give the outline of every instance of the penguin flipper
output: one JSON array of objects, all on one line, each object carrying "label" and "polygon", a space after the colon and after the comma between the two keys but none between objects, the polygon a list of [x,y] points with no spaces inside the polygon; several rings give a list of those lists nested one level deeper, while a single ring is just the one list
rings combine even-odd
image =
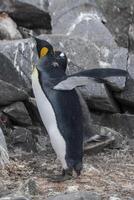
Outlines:
[{"label": "penguin flipper", "polygon": [[85,70],[81,72],[76,73],[66,77],[65,79],[60,82],[56,85],[55,84],[54,89],[59,90],[71,90],[77,87],[86,85],[88,84],[90,80],[100,83],[108,83],[108,80],[104,79],[104,78],[116,76],[122,76],[127,77],[129,75],[127,71],[119,69],[107,68],[94,68],[96,69],[86,70]]}]

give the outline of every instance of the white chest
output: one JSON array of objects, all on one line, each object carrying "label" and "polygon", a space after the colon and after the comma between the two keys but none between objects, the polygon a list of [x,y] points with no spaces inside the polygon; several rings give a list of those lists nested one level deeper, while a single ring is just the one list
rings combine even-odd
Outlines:
[{"label": "white chest", "polygon": [[64,169],[68,167],[67,166],[65,159],[66,151],[66,145],[65,141],[58,128],[55,114],[53,108],[51,104],[42,90],[42,89],[39,82],[38,77],[38,73],[37,69],[35,69],[32,75],[32,85],[36,101],[37,105],[40,115],[45,127],[46,127],[48,134],[49,134],[52,146],[61,162]]}]

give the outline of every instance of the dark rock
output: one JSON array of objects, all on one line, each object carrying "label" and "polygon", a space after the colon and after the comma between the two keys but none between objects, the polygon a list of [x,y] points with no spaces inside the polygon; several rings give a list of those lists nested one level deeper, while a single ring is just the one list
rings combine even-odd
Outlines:
[{"label": "dark rock", "polygon": [[101,198],[99,194],[97,193],[89,192],[85,192],[87,191],[83,192],[82,191],[80,192],[76,192],[65,194],[61,194],[54,197],[50,197],[46,200],[82,200],[80,199],[85,200],[101,200]]},{"label": "dark rock", "polygon": [[32,132],[32,134],[35,139],[35,143],[37,152],[39,153],[45,150],[46,150],[46,148],[49,144],[50,146],[50,142],[48,145],[48,135],[46,130],[45,127],[33,126],[27,128]]},{"label": "dark rock", "polygon": [[[2,63],[0,64],[4,65],[4,70],[1,69],[1,76],[2,80],[5,79],[8,83],[8,81],[19,88],[23,87],[26,91],[31,88],[31,75],[32,65],[36,63],[38,59],[35,46],[35,42],[31,39],[27,39],[29,40],[25,40],[7,41],[2,41],[0,44],[0,59]],[[10,78],[9,73],[11,73],[11,77]]]},{"label": "dark rock", "polygon": [[124,107],[125,104],[126,108],[128,107],[129,110],[129,106],[131,108],[130,112],[132,111],[133,113],[134,109],[134,79],[128,79],[126,82],[126,83],[125,87],[123,91],[119,93],[115,93],[115,96],[120,103],[120,104],[122,107],[123,109]]},{"label": "dark rock", "polygon": [[11,104],[11,103],[16,101],[23,100],[27,99],[28,97],[27,92],[26,94],[23,90],[16,87],[11,84],[8,83],[4,81],[0,80],[0,105],[6,105]]},{"label": "dark rock", "polygon": [[11,136],[12,144],[14,147],[16,152],[17,151],[21,151],[19,150],[23,151],[32,152],[36,152],[36,144],[35,144],[36,142],[34,137],[31,131],[28,129],[21,127],[14,127],[14,129],[12,131]]},{"label": "dark rock", "polygon": [[121,113],[113,114],[93,114],[92,112],[92,118],[94,122],[95,123],[99,125],[106,126],[111,128],[122,134],[124,137],[133,138],[134,136],[134,115],[130,114],[119,114]]},{"label": "dark rock", "polygon": [[26,103],[25,104],[30,116],[31,116],[33,124],[39,126],[37,125],[44,126],[42,121],[37,107],[35,98],[30,97]]},{"label": "dark rock", "polygon": [[3,112],[8,115],[9,119],[11,119],[12,120],[14,124],[21,125],[26,125],[24,126],[32,125],[32,122],[27,110],[23,102],[19,102],[12,104],[4,109]]},{"label": "dark rock", "polygon": [[27,0],[19,0],[19,2],[26,3],[27,3],[36,7],[46,12],[48,12],[48,8],[49,4],[48,0],[29,0],[31,1]]},{"label": "dark rock", "polygon": [[128,45],[128,37],[129,25],[133,23],[134,5],[134,1],[132,0],[123,0],[125,1],[120,0],[116,1],[117,0],[97,0],[98,5],[99,5],[102,10],[105,17],[107,21],[107,23],[105,24],[111,32],[111,33],[115,35],[115,39],[120,46],[127,47]]},{"label": "dark rock", "polygon": [[15,39],[21,39],[22,37],[20,33],[17,29],[17,25],[15,23],[6,13],[2,13],[1,15],[0,13],[0,39],[8,39],[6,40]]},{"label": "dark rock", "polygon": [[44,11],[29,3],[26,3],[22,1],[17,0],[1,0],[0,9],[1,12],[6,12],[17,24],[17,25],[32,29],[34,28],[38,28],[47,29],[51,30],[51,21],[49,13]]},{"label": "dark rock", "polygon": [[17,70],[11,61],[11,60],[1,53],[0,54],[0,66],[3,66],[0,69],[0,79],[13,85],[19,88],[23,88],[26,87],[26,84],[23,78],[19,72]]}]

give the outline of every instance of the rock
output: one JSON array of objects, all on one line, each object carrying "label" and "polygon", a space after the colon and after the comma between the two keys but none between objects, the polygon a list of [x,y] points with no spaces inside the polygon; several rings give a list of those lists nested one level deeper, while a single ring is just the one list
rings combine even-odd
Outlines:
[{"label": "rock", "polygon": [[7,149],[7,147],[4,135],[2,130],[0,126],[0,168],[2,166],[3,168],[5,164],[9,164],[9,157]]},{"label": "rock", "polygon": [[96,140],[85,140],[84,143],[84,152],[88,154],[88,155],[91,154],[89,155],[95,154],[102,151],[105,147],[109,148],[107,147],[113,148],[117,148],[121,147],[121,140],[123,140],[120,134],[120,133],[117,132],[109,128],[103,126],[93,125],[92,126],[94,127],[94,131],[99,134],[97,135],[101,137],[97,137]]},{"label": "rock", "polygon": [[0,12],[4,12],[8,13],[9,16],[15,21],[18,26],[20,26],[32,29],[40,28],[44,29],[51,30],[51,21],[49,13],[42,10],[38,8],[30,3],[26,3],[22,1],[17,0],[1,0],[0,8]]},{"label": "rock", "polygon": [[19,125],[23,125],[27,126],[30,125],[28,126],[32,125],[32,122],[28,112],[23,102],[18,102],[13,104],[12,104],[4,109],[3,112],[8,115],[9,119],[11,119],[14,124]]},{"label": "rock", "polygon": [[124,90],[119,93],[116,94],[115,92],[115,96],[122,106],[122,107],[127,106],[127,110],[130,106],[129,112],[133,112],[134,108],[134,66],[133,68],[134,62],[134,55],[133,53],[129,53],[128,58],[128,60],[127,69],[130,76],[126,81],[125,87]]},{"label": "rock", "polygon": [[87,200],[101,200],[101,198],[99,194],[91,192],[85,192],[87,191],[83,192],[82,191],[80,192],[72,192],[74,193],[61,194],[54,197],[50,197],[46,200],[64,200],[62,199],[67,200],[82,200],[80,199]]},{"label": "rock", "polygon": [[0,198],[0,200],[30,200],[30,199],[24,196],[16,195],[13,194],[13,195],[8,196]]},{"label": "rock", "polygon": [[42,11],[48,12],[48,8],[49,4],[48,0],[29,0],[31,1],[27,0],[18,0],[23,3],[27,3],[36,7],[39,9],[44,10]]},{"label": "rock", "polygon": [[29,195],[37,195],[39,191],[38,192],[38,188],[35,180],[31,178],[31,179],[28,180],[23,186],[21,190],[25,193]]},{"label": "rock", "polygon": [[128,35],[129,25],[133,23],[134,5],[134,4],[133,0],[123,0],[125,1],[120,0],[116,1],[117,0],[110,1],[112,0],[106,0],[108,1],[102,0],[97,0],[97,2],[101,9],[106,19],[107,23],[105,24],[111,32],[114,36],[115,34],[115,39],[117,42],[119,46],[127,47],[128,45]]},{"label": "rock", "polygon": [[[2,54],[4,53],[0,53],[0,64],[2,67],[0,69],[0,79],[11,84],[15,86],[15,87],[22,88],[26,87],[26,84],[24,80],[21,75],[22,74],[18,72],[13,64],[9,58],[8,58],[4,55]],[[10,77],[9,75],[10,73]]]},{"label": "rock", "polygon": [[94,122],[95,123],[99,125],[106,126],[111,128],[122,134],[124,137],[133,138],[134,136],[134,115],[125,113],[123,114],[118,113],[116,114],[99,114],[99,115],[91,113],[93,114],[91,115]]},{"label": "rock", "polygon": [[134,52],[134,24],[130,24],[129,26],[128,35],[128,46],[129,52]]},{"label": "rock", "polygon": [[45,128],[46,127],[36,126],[32,126],[27,128],[32,132],[32,134],[35,140],[36,150],[39,154],[40,153],[44,151],[45,151],[47,146],[51,144],[48,144],[48,139],[49,141],[47,132]]},{"label": "rock", "polygon": [[113,96],[110,96],[107,89],[104,84],[92,82],[93,81],[89,81],[89,84],[87,86],[83,87],[81,87],[80,91],[81,91],[84,98],[85,99],[90,110],[98,110],[107,112],[111,112],[115,113],[119,111],[119,109],[116,103],[112,97]]},{"label": "rock", "polygon": [[22,37],[20,33],[17,29],[17,25],[15,23],[6,13],[2,13],[1,15],[0,13],[0,39],[8,39],[6,40],[15,39],[21,39]]},{"label": "rock", "polygon": [[128,64],[127,69],[132,79],[134,79],[134,67],[133,69],[134,61],[134,54],[133,53],[129,53],[128,58]]},{"label": "rock", "polygon": [[112,196],[108,199],[111,200],[122,200],[120,198],[115,196]]},{"label": "rock", "polygon": [[13,102],[21,100],[26,100],[28,97],[27,93],[21,89],[18,88],[14,86],[13,85],[1,80],[0,81],[0,105],[7,105],[12,103]]},{"label": "rock", "polygon": [[33,124],[36,126],[37,124],[37,126],[40,125],[40,126],[44,126],[43,122],[42,121],[37,107],[35,98],[30,97],[26,103],[26,106],[28,110],[30,116],[31,116]]},{"label": "rock", "polygon": [[14,128],[11,133],[11,142],[14,147],[16,152],[20,152],[24,151],[29,152],[36,152],[36,144],[35,144],[36,142],[34,137],[31,131],[28,129],[21,127],[14,127]]},{"label": "rock", "polygon": [[[2,41],[0,44],[0,59],[1,64],[5,67],[3,71],[1,68],[1,79],[11,83],[16,86],[20,88],[22,88],[28,91],[31,89],[31,75],[32,65],[36,63],[38,59],[35,46],[35,42],[31,39],[27,39],[27,40],[6,41]],[[12,76],[10,78],[9,74],[10,72]]]},{"label": "rock", "polygon": [[125,109],[122,111],[129,110],[130,114],[132,112],[133,114],[134,110],[134,79],[127,79],[125,87],[123,91],[119,93],[115,93],[115,96],[118,101],[122,107],[122,109]]},{"label": "rock", "polygon": [[[61,4],[60,5],[58,1],[51,1],[50,8],[50,12],[52,13],[52,17],[53,33],[60,34],[64,34],[70,36],[70,35],[77,36],[86,40],[90,40],[99,44],[101,44],[100,43],[103,37],[103,43],[105,43],[104,40],[105,37],[106,44],[108,40],[109,42],[112,46],[114,42],[112,36],[106,28],[101,22],[104,17],[102,15],[98,10],[97,6],[94,1],[90,1],[84,0],[86,1],[77,1],[72,3],[71,1],[65,1],[63,0]],[[84,28],[84,32],[82,31]]]}]

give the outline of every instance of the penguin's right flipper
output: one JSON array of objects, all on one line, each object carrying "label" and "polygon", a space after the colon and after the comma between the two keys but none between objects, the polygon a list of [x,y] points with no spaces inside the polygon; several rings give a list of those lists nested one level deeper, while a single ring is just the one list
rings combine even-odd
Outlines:
[{"label": "penguin's right flipper", "polygon": [[54,86],[54,89],[59,90],[71,90],[77,87],[86,85],[88,84],[90,80],[92,80],[96,82],[103,83],[108,83],[108,80],[107,80],[103,78],[112,77],[117,77],[115,76],[122,77],[128,77],[128,75],[129,75],[127,71],[119,69],[107,68],[95,68],[97,69],[86,70],[73,74],[69,76],[66,76],[64,80],[60,81],[57,85]]}]

